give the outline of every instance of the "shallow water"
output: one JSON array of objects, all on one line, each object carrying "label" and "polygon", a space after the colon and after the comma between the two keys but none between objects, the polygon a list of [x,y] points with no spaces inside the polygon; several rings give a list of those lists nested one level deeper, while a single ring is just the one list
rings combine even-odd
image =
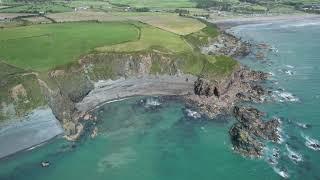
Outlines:
[{"label": "shallow water", "polygon": [[[320,94],[320,26],[315,25],[301,26],[290,26],[290,23],[251,26],[234,27],[233,32],[255,43],[266,42],[274,48],[274,52],[268,52],[266,61],[257,61],[252,55],[242,60],[242,62],[252,67],[273,73],[272,81],[265,84],[273,89],[275,102],[257,105],[262,110],[267,112],[270,118],[276,116],[282,120],[282,135],[284,142],[280,144],[268,144],[265,157],[261,159],[253,159],[245,158],[233,152],[229,139],[228,130],[235,120],[227,118],[211,121],[201,118],[195,118],[189,117],[190,113],[179,100],[153,102],[154,98],[149,100],[147,106],[140,103],[141,97],[108,104],[96,110],[98,121],[99,134],[95,139],[85,138],[80,142],[73,144],[58,138],[47,144],[29,151],[20,153],[16,155],[0,161],[0,180],[13,179],[33,180],[42,179],[76,179],[80,180],[91,179],[120,179],[159,180],[230,179],[281,179],[280,175],[289,177],[293,179],[320,179],[320,151],[312,150],[306,146],[306,137],[320,140],[320,124],[319,120]],[[40,167],[40,161],[48,161],[52,164],[47,168]],[[274,159],[274,164],[267,162],[270,157]],[[279,158],[272,157],[278,150]],[[304,128],[303,124],[309,124],[312,126]]]}]

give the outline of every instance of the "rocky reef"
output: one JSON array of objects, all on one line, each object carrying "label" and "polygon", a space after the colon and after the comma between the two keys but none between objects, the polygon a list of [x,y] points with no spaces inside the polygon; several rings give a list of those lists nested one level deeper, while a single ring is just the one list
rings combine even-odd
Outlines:
[{"label": "rocky reef", "polygon": [[274,119],[267,121],[262,120],[264,113],[263,113],[256,109],[251,107],[242,107],[236,106],[234,109],[234,116],[236,117],[237,121],[231,128],[229,132],[234,149],[241,154],[247,156],[260,157],[263,153],[263,149],[264,145],[263,140],[275,142],[280,142],[280,136],[278,131],[280,124],[279,120]]},{"label": "rocky reef", "polygon": [[220,80],[211,81],[200,77],[195,81],[194,86],[194,94],[185,97],[187,104],[194,105],[204,114],[208,116],[209,118],[213,118],[217,115],[225,113],[230,113],[237,102],[244,101],[254,101],[259,102],[263,101],[263,98],[267,93],[264,89],[260,84],[260,82],[267,79],[268,74],[258,71],[253,71],[244,67],[240,67],[233,72],[230,76]]},{"label": "rocky reef", "polygon": [[264,141],[280,142],[280,136],[278,132],[280,122],[275,119],[267,121],[261,120],[264,114],[255,108],[249,107],[240,107],[238,104],[245,101],[254,102],[262,102],[267,94],[267,91],[262,87],[261,83],[268,78],[268,74],[258,71],[253,71],[243,67],[239,67],[231,76],[219,81],[210,81],[199,77],[195,82],[194,87],[194,94],[185,97],[187,104],[197,107],[200,112],[201,113],[212,119],[222,114],[233,114],[237,121],[231,128],[229,132],[232,144],[233,144],[234,150],[245,156],[259,157],[263,154]]}]

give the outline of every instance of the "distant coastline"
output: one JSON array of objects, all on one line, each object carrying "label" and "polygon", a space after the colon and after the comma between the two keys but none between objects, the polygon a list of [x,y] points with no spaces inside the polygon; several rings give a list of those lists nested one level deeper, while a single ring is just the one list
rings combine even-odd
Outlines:
[{"label": "distant coastline", "polygon": [[212,23],[216,24],[220,29],[224,30],[233,27],[241,25],[251,24],[255,24],[268,23],[284,21],[294,21],[313,20],[318,19],[320,22],[320,15],[308,14],[302,14],[298,15],[286,15],[268,16],[248,17],[236,17],[224,19],[216,20],[208,20]]}]

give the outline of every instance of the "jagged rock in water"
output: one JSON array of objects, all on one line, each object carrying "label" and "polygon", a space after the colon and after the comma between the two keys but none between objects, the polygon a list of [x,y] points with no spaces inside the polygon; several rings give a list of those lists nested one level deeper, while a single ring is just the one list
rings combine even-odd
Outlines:
[{"label": "jagged rock in water", "polygon": [[217,115],[230,112],[232,111],[235,103],[241,101],[247,101],[262,102],[267,91],[260,85],[261,81],[266,80],[268,76],[268,74],[258,71],[252,71],[245,67],[240,66],[231,74],[227,77],[217,80],[211,80],[201,77],[196,80],[194,84],[194,95],[190,95],[185,98],[187,103],[196,106],[201,113],[206,115],[211,118]]},{"label": "jagged rock in water", "polygon": [[234,109],[234,114],[238,122],[230,129],[229,133],[235,150],[244,155],[249,156],[261,156],[263,152],[262,152],[264,144],[260,140],[269,140],[277,143],[280,139],[278,132],[278,128],[280,125],[279,121],[274,119],[275,120],[265,121],[261,120],[261,117],[265,114],[254,108],[248,107],[240,107],[236,106]]},{"label": "jagged rock in water", "polygon": [[262,150],[263,146],[261,142],[260,142],[254,137],[250,135],[248,131],[244,130],[243,125],[242,127],[241,123],[235,123],[237,124],[233,125],[229,132],[229,133],[231,137],[231,141],[235,150],[240,153],[249,156],[253,156],[257,157],[262,155]]}]

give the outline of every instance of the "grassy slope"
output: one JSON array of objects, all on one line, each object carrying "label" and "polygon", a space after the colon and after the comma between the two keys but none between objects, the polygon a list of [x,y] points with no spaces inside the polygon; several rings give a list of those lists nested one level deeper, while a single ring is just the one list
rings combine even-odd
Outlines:
[{"label": "grassy slope", "polygon": [[129,17],[128,18],[135,20],[141,21],[143,22],[162,29],[180,35],[186,35],[200,30],[205,27],[206,27],[206,25],[197,20],[189,18],[182,17],[175,14],[165,14],[149,13],[149,15],[147,15],[139,16],[139,13],[136,13],[135,16]]},{"label": "grassy slope", "polygon": [[102,52],[108,52],[112,51],[119,52],[131,52],[144,50],[148,49],[152,47],[162,47],[172,52],[175,52],[188,51],[190,48],[186,42],[181,37],[177,35],[145,24],[137,23],[137,24],[141,29],[141,36],[140,40],[132,42],[124,43],[111,46],[106,46],[98,48],[96,48],[97,51]]},{"label": "grassy slope", "polygon": [[[17,115],[22,116],[29,112],[35,108],[46,104],[45,100],[43,96],[41,96],[41,91],[36,79],[35,75],[31,74],[25,74],[26,72],[21,69],[7,64],[0,61],[0,103],[0,122],[7,120]],[[14,101],[11,97],[11,92],[12,88],[20,84],[26,89],[27,97],[20,97],[18,101]]]},{"label": "grassy slope", "polygon": [[200,30],[206,26],[205,24],[195,19],[178,16],[177,14],[172,13],[136,12],[113,12],[109,13],[99,12],[92,12],[85,11],[81,12],[73,12],[57,13],[46,15],[58,22],[77,21],[93,20],[104,21],[122,21],[129,20],[140,21],[159,28],[163,29],[163,30],[175,33],[179,35],[186,35]]},{"label": "grassy slope", "polygon": [[25,69],[30,69],[40,71],[47,70],[59,65],[62,65],[75,60],[81,55],[89,53],[94,48],[100,46],[120,43],[138,39],[138,30],[132,25],[125,23],[87,23],[72,23],[58,24],[38,25],[4,29],[0,30],[0,58],[7,61],[9,63]]},{"label": "grassy slope", "polygon": [[207,27],[206,27],[199,31],[185,36],[185,38],[189,44],[192,44],[196,50],[199,46],[200,47],[207,45],[210,41],[212,39],[219,35],[219,34],[218,30],[216,26],[211,24],[207,24]]},{"label": "grassy slope", "polygon": [[85,21],[99,21],[103,22],[118,21],[126,21],[128,20],[123,17],[119,16],[115,16],[110,13],[100,12],[93,12],[88,11],[84,11],[80,12],[72,12],[56,13],[45,15],[55,20],[57,22],[66,22]]},{"label": "grassy slope", "polygon": [[[176,61],[177,68],[183,71],[181,72],[203,76],[209,79],[218,79],[224,77],[232,72],[232,71],[237,64],[237,62],[231,58],[223,56],[209,56],[201,54],[198,47],[208,44],[210,40],[216,37],[219,33],[216,26],[208,24],[207,27],[197,32],[184,36],[179,36],[145,24],[138,23],[137,25],[141,28],[141,38],[139,41],[131,42],[110,46],[101,47],[95,49],[99,52],[124,53],[132,53],[129,55],[136,56],[141,52],[140,54],[145,54],[157,48],[165,56],[170,56],[170,58]],[[161,62],[161,58],[154,56],[155,60],[152,61],[151,73],[156,74],[169,73],[163,67],[167,66],[166,62]],[[114,77],[112,69],[108,65],[100,74],[104,74],[104,72],[108,72],[104,77]],[[109,58],[106,64],[115,64]],[[169,67],[166,68],[170,71]]]},{"label": "grassy slope", "polygon": [[[201,54],[196,47],[206,44],[211,39],[217,36],[218,32],[215,26],[209,26],[199,31],[186,36],[182,36],[145,24],[140,23],[130,24],[127,22],[115,22],[103,23],[84,22],[80,23],[69,23],[42,25],[38,25],[3,29],[0,34],[0,57],[6,59],[8,63],[18,66],[14,67],[0,62],[0,101],[7,105],[14,104],[15,115],[23,115],[35,108],[46,104],[39,88],[35,75],[32,74],[24,75],[26,69],[42,71],[41,74],[47,78],[47,73],[46,71],[56,66],[60,66],[59,69],[76,69],[75,64],[71,65],[68,63],[77,60],[79,56],[88,53],[95,47],[110,44],[121,43],[98,48],[99,51],[105,52],[97,63],[97,59],[93,59],[93,79],[98,80],[102,78],[114,78],[118,76],[117,67],[122,64],[117,57],[124,57],[122,55],[133,56],[141,60],[141,55],[152,56],[151,73],[156,74],[170,74],[175,72],[176,68],[183,72],[208,78],[214,80],[222,78],[231,73],[234,68],[238,63],[231,58],[223,56],[214,57]],[[18,101],[15,102],[10,96],[10,90],[21,83],[25,88],[27,92],[27,97],[23,97]],[[70,86],[74,88],[80,87],[76,83],[85,76],[81,73],[76,75],[70,75],[68,80],[62,78],[61,83],[75,82]],[[4,112],[5,107],[0,104],[0,121],[11,117],[10,114]],[[137,41],[138,35],[138,29],[140,29],[141,37]],[[133,40],[130,42],[120,43],[129,40]],[[51,80],[46,79],[50,85]]]}]

